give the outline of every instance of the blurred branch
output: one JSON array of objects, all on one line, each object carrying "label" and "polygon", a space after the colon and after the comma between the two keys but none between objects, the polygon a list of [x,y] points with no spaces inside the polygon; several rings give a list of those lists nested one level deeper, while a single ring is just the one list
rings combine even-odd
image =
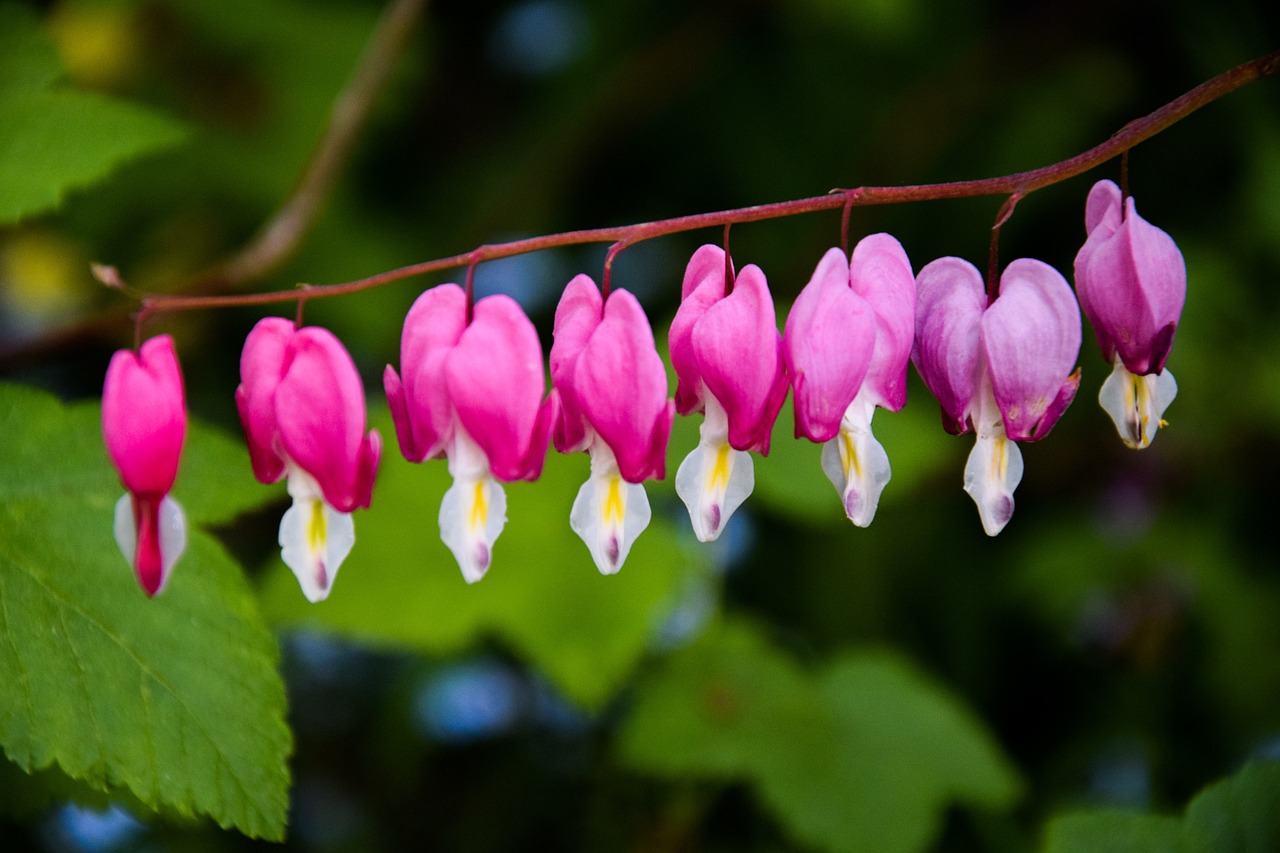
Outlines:
[{"label": "blurred branch", "polygon": [[[248,243],[229,257],[186,278],[173,288],[173,294],[234,290],[269,276],[292,258],[306,238],[352,156],[361,135],[366,128],[378,97],[385,89],[413,31],[424,12],[428,0],[391,0],[370,38],[350,79],[332,104],[325,130],[291,193]],[[0,367],[46,354],[81,339],[99,337],[118,327],[129,311],[125,305],[105,310],[31,341],[0,349]],[[102,280],[99,270],[118,281],[121,277],[112,267],[96,265],[95,276]]]}]

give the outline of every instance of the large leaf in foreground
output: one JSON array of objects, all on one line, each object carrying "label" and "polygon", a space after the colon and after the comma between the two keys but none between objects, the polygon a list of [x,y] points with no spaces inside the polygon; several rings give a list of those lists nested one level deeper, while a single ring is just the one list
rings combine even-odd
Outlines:
[{"label": "large leaf in foreground", "polygon": [[[195,529],[166,591],[155,600],[145,599],[112,538],[112,511],[121,489],[102,449],[97,405],[65,407],[44,393],[0,385],[0,559],[0,721],[0,743],[11,760],[28,770],[56,764],[67,774],[106,791],[123,787],[148,806],[187,815],[209,815],[220,824],[256,836],[282,838],[287,807],[289,731],[284,721],[285,695],[276,667],[278,652],[239,569],[212,538]],[[188,508],[191,518],[224,517],[241,501],[234,485],[210,513],[198,504]],[[197,469],[210,470],[198,433],[186,451]],[[218,485],[205,477],[196,494],[213,495]],[[228,450],[219,444],[215,458]]]}]

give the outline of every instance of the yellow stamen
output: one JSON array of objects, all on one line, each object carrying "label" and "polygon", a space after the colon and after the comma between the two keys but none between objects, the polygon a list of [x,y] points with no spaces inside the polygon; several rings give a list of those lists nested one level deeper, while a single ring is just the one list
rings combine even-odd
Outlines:
[{"label": "yellow stamen", "polygon": [[325,547],[327,535],[327,527],[323,509],[323,502],[319,500],[313,500],[309,530],[311,547],[313,551],[322,551]]},{"label": "yellow stamen", "polygon": [[484,481],[478,481],[475,485],[475,491],[469,519],[470,526],[473,531],[481,528],[486,524],[488,512],[487,499],[487,493]]},{"label": "yellow stamen", "polygon": [[1008,455],[1006,445],[1007,438],[1003,436],[999,436],[994,439],[992,454],[992,469],[993,479],[1003,483],[1007,476]]},{"label": "yellow stamen", "polygon": [[727,444],[723,444],[718,449],[716,457],[711,473],[707,481],[707,491],[722,492],[727,488],[732,468],[732,462],[730,454],[731,447]]},{"label": "yellow stamen", "polygon": [[859,461],[853,436],[850,432],[841,429],[840,436],[842,440],[840,446],[842,461],[846,480],[861,479],[861,466]]},{"label": "yellow stamen", "polygon": [[610,477],[606,498],[602,508],[602,513],[606,524],[621,524],[625,511],[625,503],[621,488],[621,478],[617,475]]}]

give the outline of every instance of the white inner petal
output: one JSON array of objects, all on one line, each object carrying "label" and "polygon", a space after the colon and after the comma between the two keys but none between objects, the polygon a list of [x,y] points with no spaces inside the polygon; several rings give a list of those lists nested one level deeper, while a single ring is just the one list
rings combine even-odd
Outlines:
[{"label": "white inner petal", "polygon": [[1099,403],[1112,419],[1121,438],[1128,447],[1138,450],[1149,446],[1157,431],[1167,423],[1161,417],[1177,394],[1177,384],[1171,372],[1166,370],[1159,374],[1137,375],[1130,373],[1117,355],[1113,370],[1100,389]]},{"label": "white inner petal", "polygon": [[651,519],[651,511],[643,485],[626,482],[621,476],[614,453],[596,437],[591,446],[591,477],[580,489],[573,505],[570,520],[571,527],[587,545],[600,572],[604,574],[614,574],[621,568],[635,540],[647,527]]},{"label": "white inner petal", "polygon": [[[176,500],[166,495],[160,503],[158,514],[158,530],[161,561],[161,581],[156,594],[163,590],[177,561],[185,550],[187,542],[186,522],[184,512]],[[138,521],[135,517],[132,495],[127,493],[118,500],[114,510],[113,531],[118,546],[131,567],[135,566],[136,560]]]},{"label": "white inner petal", "polygon": [[718,537],[732,515],[754,489],[753,461],[749,453],[733,449],[728,443],[727,417],[723,408],[710,392],[705,392],[706,416],[700,428],[700,443],[681,463],[676,476],[676,491],[688,509],[695,534],[701,542],[713,541]]},{"label": "white inner petal", "polygon": [[975,445],[968,458],[964,474],[964,487],[977,505],[985,532],[990,536],[996,536],[1011,519],[1014,509],[1013,494],[1023,475],[1023,460],[1017,444],[1007,438],[1002,417],[995,402],[989,381],[984,381],[979,391],[974,422],[977,436]]},{"label": "white inner petal", "polygon": [[887,454],[872,432],[870,424],[876,408],[860,391],[842,418],[839,434],[824,445],[821,458],[823,470],[840,495],[848,518],[859,527],[867,527],[874,518],[880,496],[891,477],[891,470]]},{"label": "white inner petal", "polygon": [[491,475],[487,458],[482,450],[459,425],[447,450],[448,468],[455,481],[443,497],[439,515],[440,537],[453,554],[466,581],[471,584],[483,578],[491,563],[493,545],[503,529],[506,519],[506,499],[504,490]]},{"label": "white inner petal", "polygon": [[316,481],[305,472],[291,465],[289,469],[287,488],[294,501],[282,518],[279,533],[279,543],[282,549],[282,559],[294,573],[306,598],[313,603],[327,599],[341,564],[351,552],[355,542],[354,523],[351,514],[339,512],[324,501]]}]

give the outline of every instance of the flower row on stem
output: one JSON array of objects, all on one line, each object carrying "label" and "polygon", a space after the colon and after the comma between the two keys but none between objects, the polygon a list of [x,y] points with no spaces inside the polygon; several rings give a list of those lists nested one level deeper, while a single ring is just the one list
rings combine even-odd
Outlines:
[{"label": "flower row on stem", "polygon": [[[485,576],[507,516],[503,483],[538,479],[550,443],[562,452],[590,454],[590,476],[577,495],[568,519],[603,574],[617,573],[651,516],[643,482],[665,477],[665,456],[674,414],[704,413],[699,442],[680,465],[674,481],[698,540],[715,540],[754,487],[752,452],[767,456],[774,423],[789,391],[794,395],[795,435],[823,445],[820,462],[854,525],[870,525],[892,469],[870,426],[876,408],[898,411],[905,403],[909,360],[939,402],[947,431],[977,435],[963,478],[987,533],[994,536],[1009,522],[1023,465],[1017,443],[1045,438],[1076,395],[1082,307],[1113,370],[1099,397],[1127,445],[1147,447],[1177,389],[1165,366],[1185,297],[1185,266],[1173,239],[1143,219],[1114,182],[1100,181],[1089,194],[1085,216],[1087,237],[1075,260],[1075,293],[1060,272],[1036,259],[1013,260],[989,294],[978,268],[959,258],[938,258],[915,273],[904,248],[890,234],[867,235],[849,252],[836,247],[824,254],[780,331],[764,271],[752,264],[737,271],[727,250],[711,244],[698,248],[685,269],[680,303],[669,332],[670,355],[678,380],[673,399],[645,310],[628,290],[603,291],[585,274],[568,282],[556,311],[550,360],[551,390],[546,394],[542,348],[532,323],[513,299],[500,294],[475,301],[457,284],[440,285],[423,292],[404,319],[399,368],[386,367],[384,384],[402,453],[411,463],[444,458],[454,481],[439,507],[439,529],[468,583]],[[308,600],[323,600],[356,540],[351,512],[371,505],[382,440],[366,423],[364,389],[351,357],[331,332],[274,316],[258,321],[245,342],[236,399],[255,477],[266,484],[285,479],[293,504],[280,523],[279,543]],[[148,595],[162,589],[186,539],[182,511],[170,496],[186,431],[182,382],[171,338],[162,336],[114,356],[104,385],[103,436],[127,492],[115,510],[117,541]]]}]

